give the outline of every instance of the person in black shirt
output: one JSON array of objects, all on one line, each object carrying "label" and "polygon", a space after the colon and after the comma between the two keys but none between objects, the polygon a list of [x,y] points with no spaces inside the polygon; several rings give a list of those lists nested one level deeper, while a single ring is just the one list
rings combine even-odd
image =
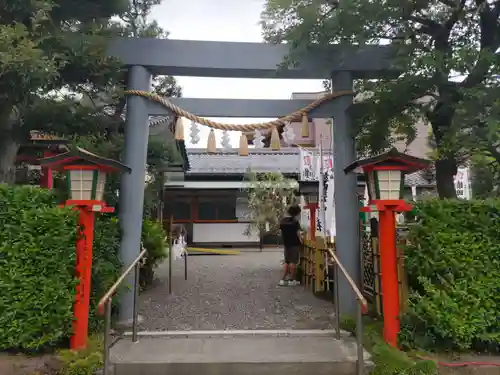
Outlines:
[{"label": "person in black shirt", "polygon": [[297,285],[298,283],[295,278],[296,266],[299,262],[301,244],[299,216],[301,212],[300,207],[295,205],[288,208],[287,215],[280,223],[280,227],[284,246],[284,255],[285,261],[283,267],[284,274],[282,279],[280,280],[279,285],[285,286],[286,285]]}]

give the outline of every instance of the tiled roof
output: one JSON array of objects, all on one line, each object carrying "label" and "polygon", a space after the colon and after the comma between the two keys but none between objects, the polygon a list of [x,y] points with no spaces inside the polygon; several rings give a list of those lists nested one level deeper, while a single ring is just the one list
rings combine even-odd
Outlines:
[{"label": "tiled roof", "polygon": [[50,134],[46,134],[39,131],[33,130],[31,131],[30,132],[30,140],[35,141],[57,141],[66,142],[66,140],[58,136],[57,136]]},{"label": "tiled roof", "polygon": [[408,186],[436,186],[435,181],[430,181],[423,177],[421,172],[417,172],[410,174],[405,177],[405,185]]},{"label": "tiled roof", "polygon": [[209,154],[203,149],[187,149],[188,156],[190,167],[188,174],[203,174],[207,173],[220,174],[236,174],[245,173],[251,170],[254,172],[281,172],[287,174],[294,174],[298,173],[299,169],[300,158],[298,149],[283,149],[279,151],[266,150],[258,149],[260,150],[249,149],[249,156],[239,156],[237,149],[228,151],[220,150],[215,154]]},{"label": "tiled roof", "polygon": [[[243,174],[250,170],[254,172],[281,172],[287,174],[299,174],[300,170],[300,152],[298,148],[284,148],[278,151],[274,151],[267,149],[250,149],[248,157],[239,156],[237,149],[233,150],[219,150],[214,154],[207,153],[205,149],[195,148],[187,149],[190,170],[186,173],[189,175],[204,174]],[[418,172],[406,176],[405,183],[408,186],[432,186],[436,184],[430,183]]]}]

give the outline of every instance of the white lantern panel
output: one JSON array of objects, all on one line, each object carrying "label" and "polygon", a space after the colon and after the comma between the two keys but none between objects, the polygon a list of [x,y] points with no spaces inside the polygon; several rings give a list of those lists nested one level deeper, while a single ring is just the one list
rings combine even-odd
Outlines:
[{"label": "white lantern panel", "polygon": [[369,200],[372,199],[377,199],[376,191],[376,187],[375,175],[373,171],[370,171],[367,176],[367,187]]},{"label": "white lantern panel", "polygon": [[69,176],[70,180],[70,195],[71,199],[76,200],[92,200],[92,195],[93,179],[94,171],[92,170],[70,170]]},{"label": "white lantern panel", "polygon": [[95,199],[98,200],[102,201],[105,187],[106,177],[106,173],[102,172],[103,171],[98,171],[97,184],[96,186]]},{"label": "white lantern panel", "polygon": [[401,184],[402,172],[398,170],[378,170],[377,173],[380,196],[380,199],[385,200],[399,200],[400,198]]}]

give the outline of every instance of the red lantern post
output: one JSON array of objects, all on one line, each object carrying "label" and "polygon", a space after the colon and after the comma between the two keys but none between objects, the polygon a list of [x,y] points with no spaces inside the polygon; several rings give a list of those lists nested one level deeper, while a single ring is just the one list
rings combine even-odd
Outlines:
[{"label": "red lantern post", "polygon": [[309,237],[312,241],[316,238],[317,222],[317,210],[319,206],[318,199],[319,201],[319,181],[314,181],[304,180],[299,182],[299,188],[297,194],[299,197],[300,195],[304,196],[306,203],[303,208],[308,209],[310,213],[309,223],[310,233]]},{"label": "red lantern post", "polygon": [[379,237],[381,272],[381,281],[384,328],[384,339],[389,344],[396,347],[400,328],[400,307],[397,252],[396,241],[396,229],[395,212],[411,211],[412,206],[403,199],[405,174],[427,168],[430,164],[429,160],[414,157],[398,152],[395,148],[388,152],[374,157],[356,161],[343,170],[348,173],[359,168],[364,172],[367,181],[369,197],[369,206],[359,209],[363,212],[379,211]]},{"label": "red lantern post", "polygon": [[116,161],[100,157],[80,148],[75,150],[40,160],[40,166],[47,168],[66,172],[66,176],[70,199],[66,200],[65,205],[73,207],[79,211],[78,234],[76,244],[76,275],[78,279],[74,308],[73,334],[70,343],[71,350],[80,350],[86,348],[88,335],[88,324],[92,267],[92,250],[94,231],[95,212],[114,212],[114,208],[106,206],[103,197],[106,178],[106,174],[110,172],[130,172],[130,168]]}]

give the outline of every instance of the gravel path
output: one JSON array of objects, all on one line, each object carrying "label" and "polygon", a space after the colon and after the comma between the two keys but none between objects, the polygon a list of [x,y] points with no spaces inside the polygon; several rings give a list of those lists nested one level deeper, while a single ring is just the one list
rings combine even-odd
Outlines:
[{"label": "gravel path", "polygon": [[145,320],[141,324],[141,330],[211,330],[234,329],[323,329],[332,327],[334,310],[331,304],[315,297],[301,286],[287,287],[280,287],[276,285],[281,276],[280,263],[283,252],[267,249],[263,252],[245,252],[238,255],[219,256],[209,255],[193,256],[188,258],[188,281],[184,281],[184,264],[182,259],[175,260],[173,266],[173,295],[168,295],[168,261],[161,265],[156,272],[158,280],[151,289],[141,294],[140,313]]}]

